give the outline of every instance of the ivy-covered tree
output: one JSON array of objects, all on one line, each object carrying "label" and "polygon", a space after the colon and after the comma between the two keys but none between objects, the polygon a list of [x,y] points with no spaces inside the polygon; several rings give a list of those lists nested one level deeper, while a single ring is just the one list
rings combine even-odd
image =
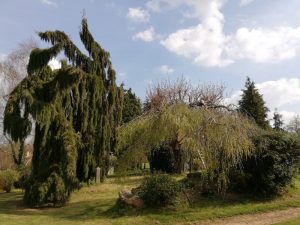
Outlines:
[{"label": "ivy-covered tree", "polygon": [[[32,128],[30,117],[35,123],[35,131],[31,178],[25,190],[24,201],[31,206],[39,206],[45,204],[64,204],[73,190],[78,187],[78,181],[85,181],[93,177],[97,166],[101,166],[102,178],[107,174],[109,159],[109,153],[114,150],[116,143],[115,135],[117,126],[121,122],[122,100],[123,90],[115,84],[115,73],[110,60],[110,56],[94,39],[88,29],[87,19],[83,18],[80,34],[81,41],[90,55],[84,55],[73,43],[65,33],[60,31],[50,31],[38,33],[42,40],[50,43],[52,47],[45,49],[34,49],[31,53],[28,68],[28,76],[22,80],[10,94],[5,110],[4,127],[4,132],[10,135],[14,141],[22,140],[29,135]],[[62,65],[61,69],[52,71],[47,65],[50,60],[56,56],[62,51],[67,59]]]},{"label": "ivy-covered tree", "polygon": [[127,89],[129,90],[124,90],[124,98],[122,116],[122,122],[125,123],[129,122],[130,121],[140,115],[141,115],[142,111],[141,102],[139,98],[133,93],[131,88]]},{"label": "ivy-covered tree", "polygon": [[257,125],[265,129],[270,127],[269,123],[267,119],[267,112],[269,111],[265,104],[263,97],[255,86],[255,82],[251,81],[249,77],[247,77],[244,90],[242,90],[242,94],[241,99],[238,104],[239,104],[239,110],[257,123]]}]

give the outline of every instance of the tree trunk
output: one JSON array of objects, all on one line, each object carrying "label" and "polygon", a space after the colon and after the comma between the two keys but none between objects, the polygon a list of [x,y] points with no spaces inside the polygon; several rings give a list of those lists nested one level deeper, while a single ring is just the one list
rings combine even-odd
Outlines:
[{"label": "tree trunk", "polygon": [[171,142],[171,146],[173,151],[174,157],[174,172],[178,174],[180,174],[182,171],[183,167],[182,152],[180,144],[178,141],[179,140],[175,140]]}]

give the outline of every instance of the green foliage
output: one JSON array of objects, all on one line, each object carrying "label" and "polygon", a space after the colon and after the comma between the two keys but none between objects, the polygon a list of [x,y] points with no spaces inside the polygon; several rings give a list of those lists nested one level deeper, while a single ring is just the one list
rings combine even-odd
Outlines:
[{"label": "green foliage", "polygon": [[282,119],[282,115],[280,114],[275,110],[273,117],[274,123],[273,129],[277,131],[283,131],[283,127],[284,123]]},{"label": "green foliage", "polygon": [[0,189],[1,189],[9,193],[13,187],[15,181],[16,182],[18,179],[19,175],[17,171],[8,169],[6,170],[0,171]]},{"label": "green foliage", "polygon": [[176,172],[174,167],[175,161],[174,163],[174,158],[172,150],[168,144],[169,143],[165,143],[163,144],[157,148],[150,151],[150,155],[149,159],[151,172],[153,173],[157,171],[161,172],[172,173]]},{"label": "green foliage", "polygon": [[[73,190],[78,187],[79,181],[87,181],[95,175],[95,168],[100,165],[103,179],[107,173],[109,164],[109,153],[114,150],[116,143],[116,129],[121,120],[123,87],[118,87],[115,82],[115,72],[110,61],[109,53],[102,49],[100,45],[94,40],[88,29],[87,20],[83,18],[80,34],[81,41],[90,55],[84,55],[73,43],[66,34],[60,31],[49,31],[39,34],[42,40],[50,43],[52,47],[45,49],[34,49],[31,54],[28,67],[28,75],[11,93],[5,110],[4,127],[4,132],[10,135],[14,141],[22,140],[28,136],[32,127],[29,118],[33,118],[35,125],[35,134],[31,176],[29,184],[26,188],[24,198],[25,202],[32,206],[38,206],[49,203],[62,204],[66,201]],[[52,71],[47,65],[50,59],[57,56],[62,50],[70,64],[69,66],[65,61],[61,69]]]},{"label": "green foliage", "polygon": [[235,112],[204,108],[192,108],[180,103],[161,108],[159,111],[152,111],[122,126],[119,130],[119,149],[125,149],[131,155],[140,154],[144,152],[145,156],[149,154],[151,150],[157,148],[167,142],[171,143],[176,164],[175,166],[180,173],[183,159],[189,155],[197,157],[201,162],[202,169],[208,172],[214,171],[218,179],[218,187],[221,192],[225,190],[228,182],[227,177],[230,168],[237,165],[243,156],[250,155],[252,148],[252,144],[251,137],[257,128],[247,119]]},{"label": "green foliage", "polygon": [[241,91],[243,92],[241,100],[239,102],[239,110],[246,115],[252,119],[257,123],[257,125],[265,129],[269,127],[269,124],[267,118],[267,112],[269,111],[264,102],[263,97],[258,91],[253,80],[252,82],[248,76],[245,85],[245,89]]},{"label": "green foliage", "polygon": [[217,194],[218,192],[218,187],[216,178],[213,173],[208,173],[204,171],[200,172],[191,173],[187,174],[187,177],[182,180],[183,185],[185,188],[192,189],[198,194],[204,195]]},{"label": "green foliage", "polygon": [[243,171],[235,171],[232,175],[231,180],[233,189],[246,192],[267,196],[279,194],[292,180],[297,174],[299,168],[300,156],[300,142],[299,137],[279,132],[265,132],[257,134],[254,138],[255,154],[250,157],[244,159],[242,163],[243,167]]},{"label": "green foliage", "polygon": [[31,170],[31,166],[29,165],[22,165],[18,167],[19,178],[18,179],[14,184],[15,187],[18,188],[25,189],[25,188],[28,184],[30,178]]},{"label": "green foliage", "polygon": [[144,200],[146,205],[159,207],[164,206],[171,204],[174,204],[177,197],[181,189],[181,187],[180,183],[170,176],[168,175],[161,174],[157,175],[154,175],[147,177],[144,178],[141,185],[138,190],[138,194],[140,198]]},{"label": "green foliage", "polygon": [[70,184],[67,183],[62,179],[61,172],[56,171],[59,170],[58,166],[53,166],[56,170],[54,168],[52,173],[46,175],[47,179],[42,182],[37,182],[34,178],[30,179],[24,195],[24,201],[29,205],[36,206],[47,205],[51,205],[58,206],[64,204],[68,199],[70,195],[71,190]]},{"label": "green foliage", "polygon": [[122,114],[122,122],[125,123],[129,122],[130,121],[140,115],[142,111],[140,99],[132,92],[131,88],[127,89],[129,90],[124,90],[124,98]]}]

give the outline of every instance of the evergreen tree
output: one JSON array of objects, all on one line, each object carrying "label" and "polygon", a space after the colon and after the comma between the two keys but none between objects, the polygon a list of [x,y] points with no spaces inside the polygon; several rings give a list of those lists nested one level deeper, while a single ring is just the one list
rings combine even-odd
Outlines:
[{"label": "evergreen tree", "polygon": [[282,131],[283,129],[283,127],[284,123],[282,119],[282,115],[277,112],[277,110],[276,108],[273,116],[274,124],[273,129],[278,131]]},{"label": "evergreen tree", "polygon": [[265,129],[269,127],[270,127],[269,123],[267,119],[267,115],[268,109],[265,105],[265,103],[262,96],[259,92],[257,88],[255,86],[255,82],[251,81],[249,77],[247,77],[245,85],[245,89],[241,91],[243,92],[242,97],[238,104],[239,104],[239,110],[246,115],[254,120],[257,124],[259,126]]},{"label": "evergreen tree", "polygon": [[122,122],[125,123],[129,122],[130,121],[140,115],[141,115],[142,110],[141,107],[141,102],[139,98],[133,93],[131,88],[127,89],[129,90],[124,90],[124,98],[122,116]]},{"label": "evergreen tree", "polygon": [[[35,126],[34,148],[32,162],[32,175],[25,190],[24,201],[31,206],[39,206],[45,204],[64,204],[72,191],[78,187],[78,182],[87,180],[94,176],[96,167],[100,165],[103,178],[107,172],[109,163],[109,153],[114,150],[116,142],[115,137],[117,127],[121,120],[122,102],[122,89],[115,84],[115,72],[110,61],[110,56],[94,39],[88,29],[87,19],[83,19],[80,34],[81,41],[90,55],[84,55],[73,43],[65,33],[60,31],[49,31],[38,34],[42,40],[50,43],[52,47],[45,49],[36,49],[31,52],[28,68],[28,76],[22,80],[11,93],[5,110],[4,127],[4,132],[10,135],[14,141],[22,140],[29,135],[32,126],[29,118],[33,118]],[[50,60],[58,55],[62,50],[70,63],[64,62],[61,69],[52,71],[47,65]]]}]

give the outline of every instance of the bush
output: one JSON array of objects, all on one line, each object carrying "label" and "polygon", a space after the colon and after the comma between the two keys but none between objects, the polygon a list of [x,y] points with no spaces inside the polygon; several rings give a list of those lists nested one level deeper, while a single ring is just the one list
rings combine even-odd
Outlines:
[{"label": "bush", "polygon": [[184,188],[190,189],[194,190],[197,194],[205,195],[205,196],[217,194],[218,193],[218,189],[217,185],[216,176],[213,175],[215,174],[203,172],[193,172],[195,173],[191,173],[187,174],[187,177],[182,180],[182,181]]},{"label": "bush", "polygon": [[24,165],[18,168],[18,170],[19,175],[18,179],[14,184],[15,188],[18,188],[25,189],[25,188],[28,184],[30,178],[31,170],[31,166],[26,166]]},{"label": "bush", "polygon": [[15,182],[17,181],[19,176],[17,171],[13,170],[7,169],[8,170],[0,171],[0,189],[1,189],[9,193],[13,187],[14,183]]},{"label": "bush", "polygon": [[181,186],[175,179],[168,175],[164,175],[160,174],[161,175],[154,175],[149,177],[145,177],[143,180],[141,185],[138,190],[138,196],[142,199],[143,199],[146,205],[159,207],[164,206],[171,204],[174,204],[177,197],[181,189]]},{"label": "bush", "polygon": [[269,131],[254,138],[255,152],[256,154],[243,160],[243,169],[241,172],[236,170],[232,172],[230,177],[231,189],[237,191],[246,192],[258,195],[269,196],[278,194],[292,181],[293,177],[297,175],[297,171],[299,166],[300,154],[300,139],[295,136],[280,132],[271,132]]}]

